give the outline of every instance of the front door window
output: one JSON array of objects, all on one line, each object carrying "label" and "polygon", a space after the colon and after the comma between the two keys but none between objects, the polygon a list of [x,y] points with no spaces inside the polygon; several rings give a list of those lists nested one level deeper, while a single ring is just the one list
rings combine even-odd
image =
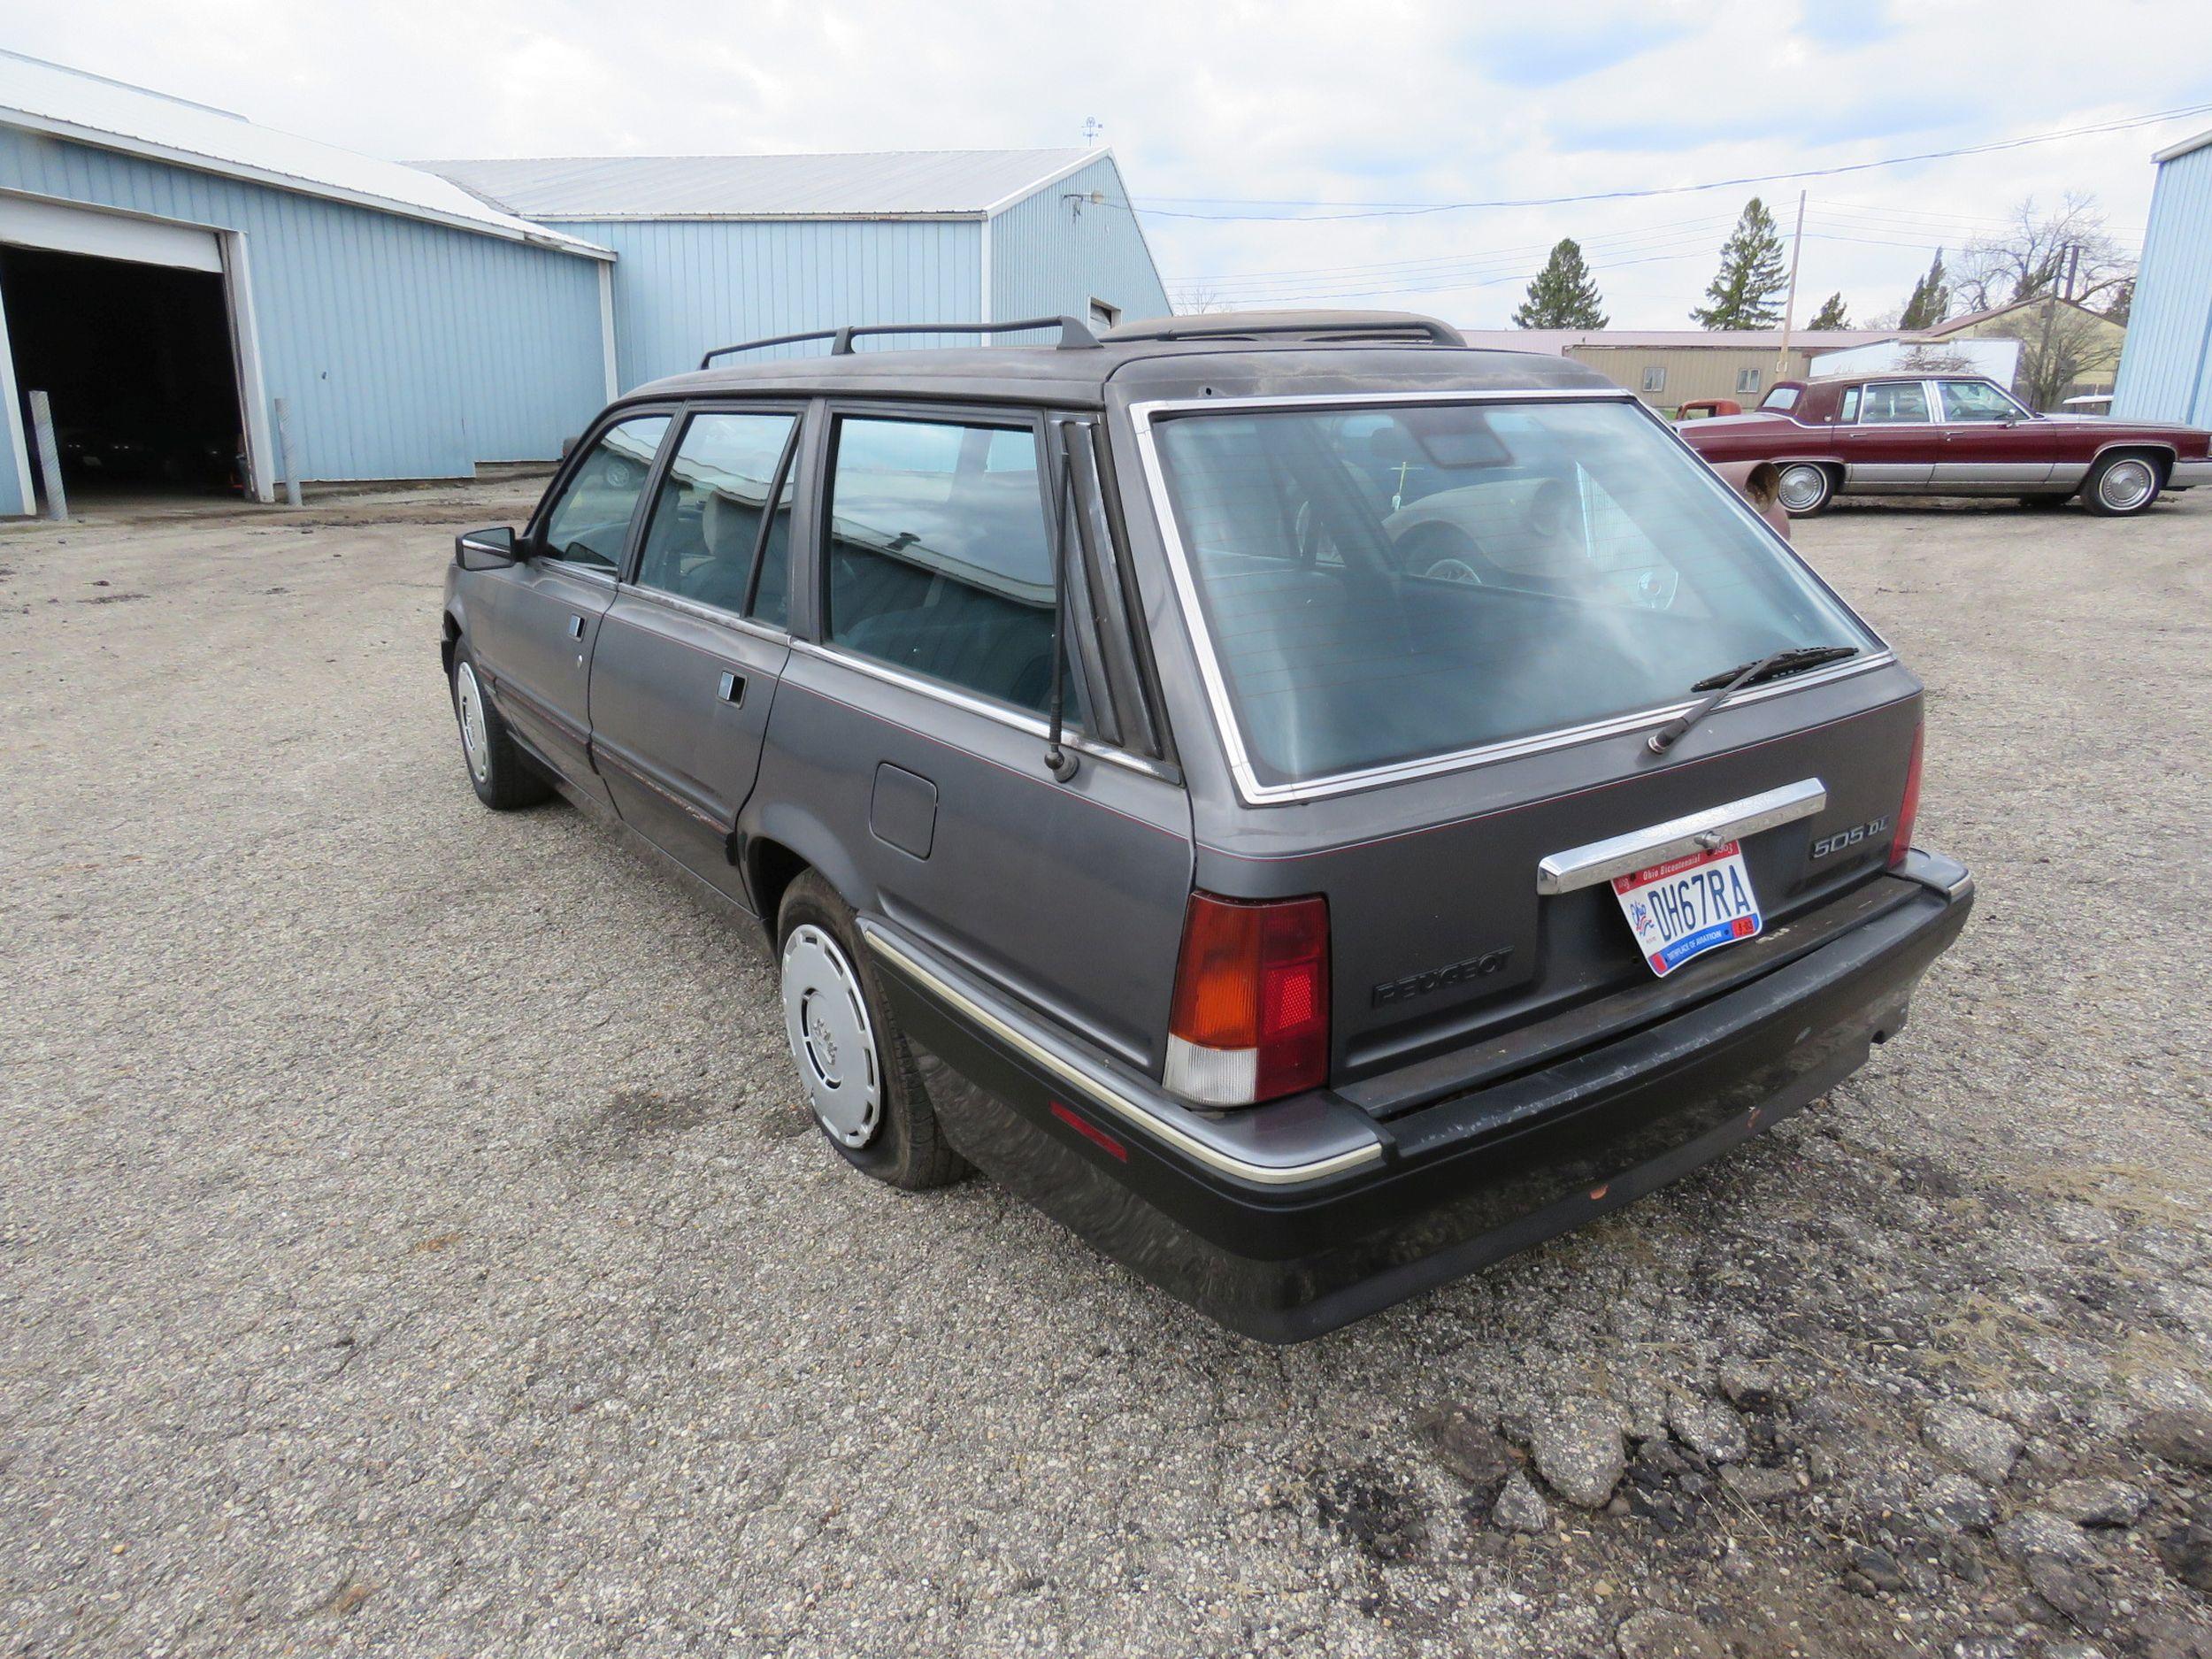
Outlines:
[{"label": "front door window", "polygon": [[657,414],[622,420],[602,434],[584,463],[573,472],[545,518],[538,551],[541,557],[612,575],[618,569],[637,503],[671,419]]},{"label": "front door window", "polygon": [[1990,382],[1975,380],[1941,381],[1939,386],[1945,422],[2001,422],[2019,419],[2023,411],[2013,401]]}]

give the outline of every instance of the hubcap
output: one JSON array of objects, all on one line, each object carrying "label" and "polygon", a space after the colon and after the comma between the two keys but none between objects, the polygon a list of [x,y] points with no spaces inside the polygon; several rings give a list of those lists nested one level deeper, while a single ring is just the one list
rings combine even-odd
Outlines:
[{"label": "hubcap", "polygon": [[856,973],[834,939],[814,925],[802,924],[786,941],[781,957],[781,987],[789,1045],[814,1113],[826,1132],[847,1148],[860,1148],[872,1141],[881,1122],[881,1082],[872,1025]]},{"label": "hubcap", "polygon": [[2106,505],[2116,511],[2128,511],[2142,505],[2154,491],[2156,480],[2154,470],[2148,462],[2127,458],[2116,463],[2107,471],[2100,486],[2099,494]]},{"label": "hubcap", "polygon": [[1469,564],[1456,557],[1444,557],[1432,564],[1425,573],[1430,579],[1467,585],[1482,586],[1481,578]]},{"label": "hubcap", "polygon": [[465,662],[458,666],[456,675],[456,703],[465,758],[472,776],[480,783],[488,781],[490,761],[488,740],[480,691],[471,664]]},{"label": "hubcap", "polygon": [[1818,468],[1798,466],[1786,469],[1782,473],[1778,488],[1778,496],[1786,511],[1803,511],[1820,503],[1827,488],[1826,475]]}]

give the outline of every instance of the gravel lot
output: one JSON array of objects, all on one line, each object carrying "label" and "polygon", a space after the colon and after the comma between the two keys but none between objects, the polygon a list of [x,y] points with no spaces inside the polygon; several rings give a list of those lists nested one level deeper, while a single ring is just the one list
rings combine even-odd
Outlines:
[{"label": "gravel lot", "polygon": [[1147,1289],[987,1183],[906,1198],[847,1173],[802,1118],[763,964],[744,940],[565,807],[495,819],[467,790],[436,665],[436,596],[452,528],[520,513],[516,485],[352,496],[286,513],[156,518],[0,532],[6,879],[0,895],[0,1635],[9,1654],[1548,1655],[2212,1655],[2212,1233],[2208,1233],[2206,857],[2212,805],[2211,500],[2193,496],[2132,523],[2003,506],[1848,507],[1801,527],[1801,546],[1899,645],[1932,688],[1924,840],[1977,868],[1982,908],[1923,989],[1912,1030],[1818,1108],[1701,1178],[1495,1271],[1297,1350],[1245,1345]]}]

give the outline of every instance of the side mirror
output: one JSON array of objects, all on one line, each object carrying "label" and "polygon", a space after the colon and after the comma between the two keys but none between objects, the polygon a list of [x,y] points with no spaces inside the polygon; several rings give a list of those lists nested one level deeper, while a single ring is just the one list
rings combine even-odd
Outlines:
[{"label": "side mirror", "polygon": [[525,557],[511,526],[502,526],[465,532],[456,538],[455,561],[463,570],[479,572],[511,566]]}]

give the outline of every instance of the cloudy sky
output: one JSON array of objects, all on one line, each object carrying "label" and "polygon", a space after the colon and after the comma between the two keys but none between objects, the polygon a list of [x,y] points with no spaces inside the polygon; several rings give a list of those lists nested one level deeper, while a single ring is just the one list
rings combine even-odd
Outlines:
[{"label": "cloudy sky", "polygon": [[[261,121],[386,157],[686,153],[1076,145],[1094,117],[1117,154],[1170,290],[1222,302],[1369,303],[1428,310],[1470,326],[1502,326],[1551,242],[1570,234],[1584,242],[1617,326],[1685,327],[1750,186],[1549,206],[1405,211],[1434,204],[1651,190],[1973,146],[2212,103],[2205,0],[1799,0],[1473,4],[1427,0],[1048,5],[1021,0],[919,6],[853,0],[712,5],[688,0],[384,0],[375,6],[303,0],[78,0],[14,13],[4,43],[12,49],[223,106]],[[2160,124],[1990,153],[1756,187],[1786,223],[1801,187],[1810,194],[1799,318],[1840,289],[1855,320],[1898,305],[1938,244],[1955,249],[2026,197],[2093,191],[2123,244],[2139,245],[2156,148],[2212,125],[2205,111]]]}]

